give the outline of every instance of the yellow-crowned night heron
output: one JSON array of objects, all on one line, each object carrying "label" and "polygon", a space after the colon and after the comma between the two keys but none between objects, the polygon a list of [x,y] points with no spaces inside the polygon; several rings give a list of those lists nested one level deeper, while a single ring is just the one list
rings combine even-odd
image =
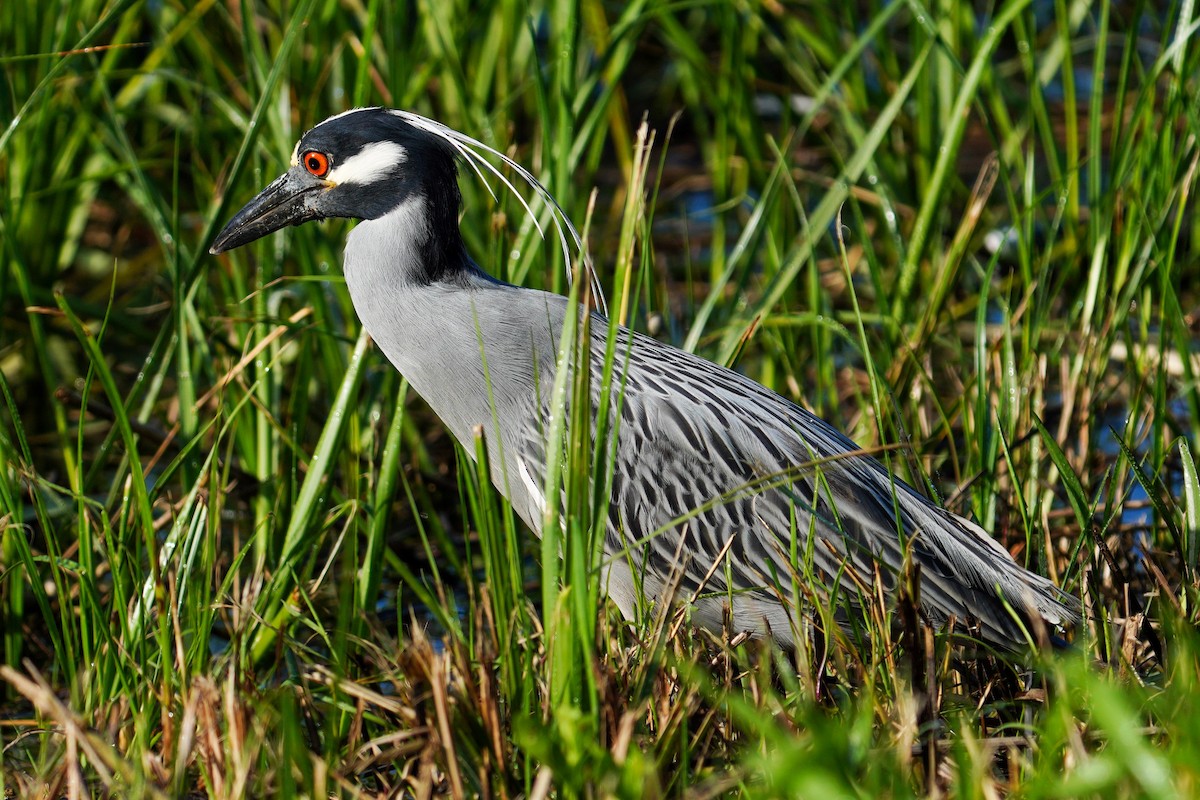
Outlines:
[{"label": "yellow-crowned night heron", "polygon": [[[927,501],[828,424],[747,377],[624,328],[618,330],[618,364],[629,356],[622,390],[605,548],[605,590],[628,618],[634,613],[638,590],[653,602],[669,587],[682,586],[676,597],[695,599],[692,620],[714,630],[726,625],[792,645],[798,632],[791,606],[793,576],[810,574],[821,597],[836,583],[845,608],[858,607],[876,580],[893,594],[907,557],[919,567],[921,611],[936,625],[955,618],[989,644],[1010,652],[1026,645],[1026,630],[1071,626],[1079,620],[1079,602],[1047,580],[1021,567],[982,528]],[[297,144],[289,168],[234,217],[211,246],[215,255],[287,226],[336,216],[361,220],[346,241],[344,272],[351,297],[365,329],[471,454],[476,425],[499,436],[487,436],[493,481],[532,530],[539,531],[545,506],[545,439],[560,335],[569,304],[565,297],[506,284],[484,273],[467,254],[458,225],[457,159],[495,171],[478,153],[485,145],[429,119],[401,111],[368,107],[333,116],[306,133]],[[603,362],[607,323],[598,315],[592,328],[593,371]],[[517,169],[550,202],[554,202],[526,172]]]}]

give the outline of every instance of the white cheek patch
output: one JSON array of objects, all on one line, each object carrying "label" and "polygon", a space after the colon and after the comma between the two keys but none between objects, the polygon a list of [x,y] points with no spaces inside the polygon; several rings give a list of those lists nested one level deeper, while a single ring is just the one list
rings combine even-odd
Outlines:
[{"label": "white cheek patch", "polygon": [[325,176],[326,180],[334,184],[368,184],[384,178],[393,172],[395,168],[407,161],[407,152],[400,144],[388,141],[381,141],[366,145],[357,153],[336,166]]}]

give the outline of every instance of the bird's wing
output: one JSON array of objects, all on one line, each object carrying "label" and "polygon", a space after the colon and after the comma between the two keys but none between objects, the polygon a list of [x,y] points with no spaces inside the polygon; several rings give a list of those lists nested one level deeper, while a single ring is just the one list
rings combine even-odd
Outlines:
[{"label": "bird's wing", "polygon": [[1020,629],[1005,604],[1058,625],[1074,622],[1073,602],[1049,582],[1019,567],[1004,549],[977,526],[934,505],[862,452],[853,442],[825,422],[742,375],[643,336],[622,330],[618,341],[618,360],[627,352],[610,511],[610,549],[637,544],[658,564],[681,564],[685,587],[700,587],[709,592],[777,592],[790,586],[792,575],[815,574],[826,587],[838,577],[844,600],[856,605],[855,586],[872,586],[877,574],[886,591],[893,591],[907,559],[920,566],[922,607],[936,624],[951,617],[978,622],[986,639],[1022,642]]},{"label": "bird's wing", "polygon": [[[830,425],[749,378],[621,327],[617,332],[616,377],[609,388],[612,406],[619,409],[605,550],[610,559],[625,559],[633,574],[653,577],[662,586],[677,578],[683,596],[733,594],[769,604],[792,597],[793,576],[812,589],[840,587],[838,604],[859,605],[859,589],[873,592],[876,579],[892,594],[908,563],[919,565],[921,608],[935,624],[950,618],[977,622],[985,640],[1017,648],[1025,639],[1007,604],[1026,620],[1038,615],[1052,624],[1074,624],[1078,604],[1048,581],[1023,569],[979,527],[930,503]],[[521,513],[537,528],[545,501],[538,490],[545,482],[544,425],[550,414],[544,392],[541,409],[528,409],[543,424],[512,426],[518,473],[509,482],[528,494]],[[592,320],[592,403],[598,402],[607,321]]]}]

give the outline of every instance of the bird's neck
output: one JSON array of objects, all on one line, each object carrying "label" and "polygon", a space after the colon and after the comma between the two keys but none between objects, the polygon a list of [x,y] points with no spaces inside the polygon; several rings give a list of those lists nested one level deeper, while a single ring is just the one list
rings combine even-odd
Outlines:
[{"label": "bird's neck", "polygon": [[[377,281],[392,285],[398,283],[426,285],[441,281],[457,281],[464,271],[475,271],[466,252],[458,225],[456,206],[447,211],[444,205],[452,201],[450,197],[433,199],[415,193],[409,195],[389,212],[377,218],[361,221],[350,233],[346,248],[347,280],[352,282],[356,278],[377,285]],[[352,268],[358,275],[350,275]]]},{"label": "bird's neck", "polygon": [[485,307],[490,303],[480,293],[506,286],[483,274],[467,257],[455,219],[452,232],[428,213],[428,200],[414,194],[382,218],[361,221],[349,235],[346,248],[344,272],[351,297],[362,324],[387,357],[446,421],[460,440],[471,432],[468,426],[490,418],[485,405],[487,394],[481,391],[477,301]]},{"label": "bird's neck", "polygon": [[360,223],[351,234],[346,247],[345,274],[350,294],[363,325],[385,355],[442,420],[469,455],[475,452],[474,434],[478,425],[485,431],[493,482],[513,501],[515,509],[531,524],[538,518],[537,503],[525,490],[517,453],[522,443],[537,434],[538,406],[553,394],[554,364],[566,306],[565,297],[519,288],[491,279],[468,260],[455,226],[452,251],[441,241],[442,257],[460,259],[436,278],[423,260],[444,234],[425,212],[423,198],[413,198],[383,218]]}]

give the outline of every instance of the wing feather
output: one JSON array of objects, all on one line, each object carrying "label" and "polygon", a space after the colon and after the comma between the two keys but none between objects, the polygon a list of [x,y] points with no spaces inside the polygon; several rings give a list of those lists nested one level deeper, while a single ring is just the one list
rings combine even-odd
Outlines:
[{"label": "wing feather", "polygon": [[[827,423],[742,375],[623,328],[618,330],[618,363],[626,362],[622,393],[612,398],[621,408],[606,539],[606,553],[635,573],[650,599],[678,573],[681,595],[715,598],[704,610],[707,621],[719,624],[728,604],[735,622],[790,643],[789,612],[779,601],[791,595],[792,576],[811,574],[825,591],[849,569],[869,583],[878,572],[886,590],[893,593],[908,560],[920,566],[922,608],[936,624],[952,617],[977,624],[984,639],[1002,647],[1019,648],[1025,639],[1020,624],[1036,616],[1054,625],[1072,625],[1078,618],[1078,602],[1044,579],[1023,569],[979,527],[930,503]],[[593,334],[593,387],[599,387],[607,321],[597,316]],[[540,482],[544,467],[540,442],[522,448],[522,464],[531,466]],[[861,605],[852,580],[842,578],[840,602],[847,612]],[[634,600],[609,592],[627,614]],[[1017,609],[1022,621],[1015,620],[1005,604]]]}]

